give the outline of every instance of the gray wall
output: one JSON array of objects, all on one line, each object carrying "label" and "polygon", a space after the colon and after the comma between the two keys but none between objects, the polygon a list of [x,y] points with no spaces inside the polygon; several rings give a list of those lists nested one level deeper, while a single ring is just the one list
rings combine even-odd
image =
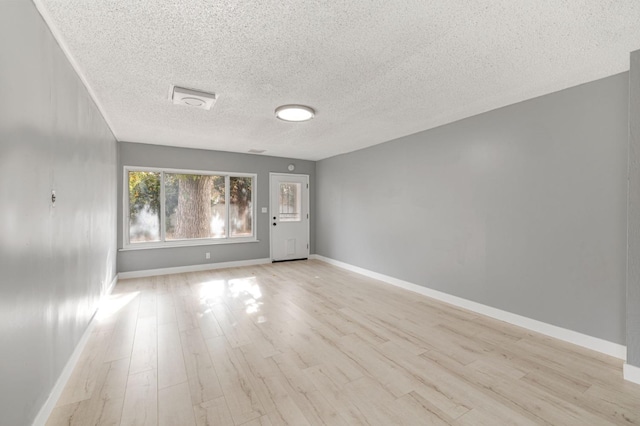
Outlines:
[{"label": "gray wall", "polygon": [[[2,1],[0,5],[0,195],[2,202],[0,217],[0,424],[26,425],[31,423],[45,402],[61,372],[74,350],[97,307],[100,296],[115,274],[116,248],[115,234],[116,226],[116,142],[101,115],[32,3],[28,1]],[[50,205],[51,189],[57,190],[58,200],[54,209]]]},{"label": "gray wall", "polygon": [[636,51],[631,54],[631,60],[629,84],[630,93],[629,114],[629,168],[628,227],[628,254],[627,289],[627,363],[640,367],[640,51]]},{"label": "gray wall", "polygon": [[317,163],[316,250],[318,254],[521,315],[618,343],[625,343],[626,202],[628,77],[625,73],[507,107],[356,152],[323,160]]},{"label": "gray wall", "polygon": [[[315,177],[315,162],[267,156],[181,148],[131,143],[119,143],[118,202],[118,211],[122,212],[123,166],[135,166],[251,173],[257,173],[257,235],[259,243],[243,243],[152,249],[119,251],[118,256],[118,271],[123,272],[224,262],[268,258],[270,254],[268,213],[261,213],[261,207],[269,207],[269,172],[289,173],[286,167],[292,163],[296,166],[294,173],[310,175],[310,211],[313,212],[315,207],[314,191]],[[310,252],[315,253],[315,219],[312,214],[310,222],[311,239]],[[123,248],[122,214],[118,214],[118,247]],[[205,259],[205,252],[211,252],[211,259]]]}]

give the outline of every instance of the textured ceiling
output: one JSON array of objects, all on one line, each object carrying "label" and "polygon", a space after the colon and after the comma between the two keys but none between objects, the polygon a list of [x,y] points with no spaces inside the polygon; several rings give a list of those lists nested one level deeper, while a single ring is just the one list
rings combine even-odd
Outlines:
[{"label": "textured ceiling", "polygon": [[[459,0],[310,1],[288,0],[156,0],[152,1],[112,0],[34,0],[88,86],[118,140],[241,152],[264,148],[265,154],[316,160],[369,146],[533,97],[628,70],[629,52],[640,48],[640,0],[585,0],[579,1],[503,0],[481,1]],[[174,105],[167,99],[171,84],[217,93],[218,99],[211,111]],[[273,112],[278,105],[301,102],[317,109],[316,119],[305,123],[286,123],[275,119]]]}]

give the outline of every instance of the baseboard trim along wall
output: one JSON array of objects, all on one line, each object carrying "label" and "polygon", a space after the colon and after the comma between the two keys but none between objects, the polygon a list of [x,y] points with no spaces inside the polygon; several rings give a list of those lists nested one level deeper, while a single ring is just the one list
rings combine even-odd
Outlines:
[{"label": "baseboard trim along wall", "polygon": [[[339,261],[319,255],[312,255],[310,258],[319,260],[404,289],[465,309],[555,338],[624,360],[626,360],[626,346],[615,343],[529,318],[465,299],[372,271]],[[639,373],[629,373],[633,376]],[[636,369],[637,367],[628,366]]]},{"label": "baseboard trim along wall", "polygon": [[640,367],[638,367],[625,363],[623,366],[623,371],[624,379],[631,382],[638,384],[640,384]]},{"label": "baseboard trim along wall", "polygon": [[[66,385],[71,376],[90,337],[96,322],[95,319],[100,308],[100,303],[97,310],[94,313],[86,329],[77,345],[58,378],[47,400],[38,413],[33,423],[33,426],[44,426],[52,412]],[[101,302],[109,296],[115,287],[119,278],[117,273],[107,288],[106,292],[101,298]]]},{"label": "baseboard trim along wall", "polygon": [[273,261],[269,258],[264,258],[262,259],[256,259],[203,264],[175,267],[145,270],[125,272],[121,272],[118,274],[120,279],[136,278],[174,274],[209,270],[235,267],[248,266],[271,263]]}]

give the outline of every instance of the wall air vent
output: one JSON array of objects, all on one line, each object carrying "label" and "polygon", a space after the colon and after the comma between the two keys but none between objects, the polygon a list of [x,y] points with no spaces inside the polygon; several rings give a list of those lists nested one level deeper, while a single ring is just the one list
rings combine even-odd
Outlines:
[{"label": "wall air vent", "polygon": [[195,107],[207,110],[211,109],[216,100],[216,95],[213,93],[208,93],[185,88],[173,86],[170,95],[170,99],[174,104]]}]

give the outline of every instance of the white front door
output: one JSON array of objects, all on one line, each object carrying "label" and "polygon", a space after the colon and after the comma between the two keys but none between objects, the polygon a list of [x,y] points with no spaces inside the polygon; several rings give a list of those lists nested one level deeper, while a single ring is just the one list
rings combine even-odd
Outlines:
[{"label": "white front door", "polygon": [[309,175],[298,175],[270,173],[270,196],[271,258],[275,261],[302,259],[308,258],[309,254]]}]

